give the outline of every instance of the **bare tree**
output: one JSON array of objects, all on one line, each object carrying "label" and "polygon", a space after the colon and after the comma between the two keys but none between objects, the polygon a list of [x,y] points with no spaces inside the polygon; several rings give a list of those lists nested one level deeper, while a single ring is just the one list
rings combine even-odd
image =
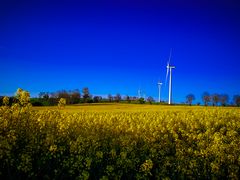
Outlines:
[{"label": "bare tree", "polygon": [[110,94],[108,94],[108,98],[109,102],[112,102],[113,100],[113,96]]},{"label": "bare tree", "polygon": [[151,105],[154,101],[153,97],[149,96],[147,99],[147,103],[148,101]]},{"label": "bare tree", "polygon": [[55,92],[51,92],[50,94],[50,98],[57,98],[58,96],[59,95]]},{"label": "bare tree", "polygon": [[219,95],[215,93],[215,95],[214,93],[211,97],[212,103],[213,106],[217,106],[220,100],[220,96]]},{"label": "bare tree", "polygon": [[71,104],[75,104],[80,102],[81,95],[79,90],[77,89],[74,90],[70,92],[69,91],[70,97],[70,102]]},{"label": "bare tree", "polygon": [[39,98],[42,98],[46,100],[49,98],[49,93],[47,92],[40,92],[39,94]]},{"label": "bare tree", "polygon": [[192,101],[196,100],[195,99],[195,98],[194,94],[188,94],[186,97],[186,102],[191,106],[192,105]]},{"label": "bare tree", "polygon": [[70,94],[65,90],[60,90],[62,91],[58,91],[57,94],[57,98],[60,99],[62,98],[66,100],[66,104],[69,104],[70,102]]},{"label": "bare tree", "polygon": [[127,95],[125,98],[128,103],[131,103],[131,97]]},{"label": "bare tree", "polygon": [[46,93],[44,92],[40,92],[39,94],[39,98],[43,98],[44,94]]},{"label": "bare tree", "polygon": [[117,94],[116,95],[114,98],[116,102],[120,102],[121,100],[121,95],[119,93]]},{"label": "bare tree", "polygon": [[233,99],[234,103],[236,106],[240,106],[240,95],[234,95]]},{"label": "bare tree", "polygon": [[203,100],[205,106],[207,106],[211,100],[211,97],[209,93],[208,92],[204,92],[202,96],[202,100]]},{"label": "bare tree", "polygon": [[58,99],[58,94],[55,92],[51,92],[48,100],[50,106],[51,105],[56,105],[58,102],[57,97]]},{"label": "bare tree", "polygon": [[44,96],[43,94],[43,99],[48,100],[49,98],[50,97],[48,92],[45,92]]},{"label": "bare tree", "polygon": [[219,95],[219,100],[222,106],[226,106],[229,100],[229,96],[226,94],[221,94],[223,95]]},{"label": "bare tree", "polygon": [[91,98],[91,97],[88,87],[84,87],[82,91],[83,91],[83,100],[84,102],[88,102]]},{"label": "bare tree", "polygon": [[100,102],[102,99],[102,97],[100,96],[94,96],[93,98],[93,102],[96,103]]}]

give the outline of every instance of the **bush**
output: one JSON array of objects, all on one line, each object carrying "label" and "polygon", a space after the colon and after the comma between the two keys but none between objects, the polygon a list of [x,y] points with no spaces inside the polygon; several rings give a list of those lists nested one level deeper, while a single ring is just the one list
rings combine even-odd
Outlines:
[{"label": "bush", "polygon": [[144,104],[145,102],[144,98],[139,98],[138,100],[140,104]]}]

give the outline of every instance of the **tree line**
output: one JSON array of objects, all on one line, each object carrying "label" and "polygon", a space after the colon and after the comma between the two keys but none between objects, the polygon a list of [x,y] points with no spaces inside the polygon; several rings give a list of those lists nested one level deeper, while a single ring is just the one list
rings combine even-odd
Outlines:
[{"label": "tree line", "polygon": [[77,89],[68,91],[66,90],[62,90],[54,92],[48,93],[50,92],[40,92],[38,98],[31,98],[31,103],[35,106],[46,106],[57,105],[60,99],[63,98],[66,100],[66,104],[70,104],[89,103],[110,102],[115,102],[120,103],[118,102],[134,103],[138,103],[143,104],[147,102],[151,104],[156,101],[153,100],[155,99],[150,96],[149,97],[145,99],[143,98],[139,98],[135,96],[127,96],[129,95],[123,96],[118,93],[116,95],[108,94],[107,97],[97,96],[93,96],[90,92],[89,88],[88,87],[84,87],[81,92],[79,89]]},{"label": "tree line", "polygon": [[[65,90],[62,90],[54,92],[40,92],[38,97],[34,98],[30,98],[32,99],[30,101],[33,106],[50,106],[57,105],[60,99],[63,98],[66,100],[66,104],[92,103],[100,103],[114,102],[118,103],[120,102],[125,103],[142,104],[147,103],[151,104],[155,102],[154,98],[150,96],[146,98],[139,97],[133,96],[127,96],[129,95],[123,96],[118,93],[115,95],[109,94],[105,97],[99,96],[93,96],[90,92],[89,88],[88,87],[84,87],[81,92],[79,89],[69,90],[70,91]],[[207,91],[202,94],[202,103],[206,106],[212,105],[213,106],[227,106],[231,105],[240,106],[240,95],[234,95],[232,99],[232,103],[229,102],[230,98],[227,94],[219,94],[215,93],[210,95]],[[189,94],[186,96],[186,100],[185,104],[192,105],[195,100],[195,95],[193,94]],[[14,97],[10,97],[9,99],[9,103],[10,105],[16,102],[16,98]],[[1,97],[0,95],[0,105],[2,105],[3,100],[3,96]],[[161,104],[167,104],[167,102],[161,101]],[[200,105],[200,102],[195,104]]]},{"label": "tree line", "polygon": [[62,90],[54,92],[40,92],[38,98],[31,98],[31,103],[36,106],[46,106],[57,105],[60,99],[62,98],[66,100],[66,104],[73,104],[84,103],[88,103],[93,102],[93,99],[99,99],[101,98],[96,96],[92,97],[92,96],[90,93],[88,88],[87,87],[83,88],[82,93],[81,93],[79,89],[69,90],[70,91],[65,90]]},{"label": "tree line", "polygon": [[[204,92],[202,95],[202,101],[205,106],[209,106],[210,105],[215,106],[219,106],[219,105],[223,106],[227,106],[231,104],[229,102],[230,100],[229,95],[225,94],[216,94],[218,93],[211,94],[207,93],[209,92]],[[195,99],[195,98],[194,94],[188,94],[186,97],[186,103],[190,105],[192,105],[192,104]],[[232,99],[233,100],[233,104],[232,105],[240,106],[240,95],[234,95]],[[196,103],[199,104],[200,106],[200,103]]]}]

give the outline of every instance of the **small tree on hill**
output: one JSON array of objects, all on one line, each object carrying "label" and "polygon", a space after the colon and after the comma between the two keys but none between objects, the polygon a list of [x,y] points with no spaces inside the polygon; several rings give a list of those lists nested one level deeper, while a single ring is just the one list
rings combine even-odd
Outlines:
[{"label": "small tree on hill", "polygon": [[220,98],[218,94],[214,93],[216,94],[214,94],[211,96],[212,104],[213,106],[217,106],[219,102]]},{"label": "small tree on hill", "polygon": [[113,98],[111,94],[108,94],[108,98],[109,102],[112,102],[113,100]]},{"label": "small tree on hill", "polygon": [[84,88],[83,89],[83,94],[82,98],[83,96],[83,101],[85,102],[89,102],[91,98],[91,96],[88,88],[86,87]]},{"label": "small tree on hill", "polygon": [[240,106],[240,95],[234,95],[233,99],[234,103],[236,106]]},{"label": "small tree on hill", "polygon": [[153,97],[149,96],[147,99],[147,103],[148,101],[151,105],[154,101]]},{"label": "small tree on hill", "polygon": [[222,106],[226,106],[229,100],[229,96],[227,94],[223,94],[219,96],[219,100]]},{"label": "small tree on hill", "polygon": [[81,96],[80,91],[77,89],[76,89],[70,92],[70,103],[73,104],[79,103]]},{"label": "small tree on hill", "polygon": [[140,104],[144,104],[145,102],[144,98],[139,98],[138,100]]},{"label": "small tree on hill", "polygon": [[202,100],[203,100],[205,106],[207,106],[211,100],[211,97],[209,93],[208,92],[204,92],[202,96]]},{"label": "small tree on hill", "polygon": [[121,100],[121,96],[118,92],[118,94],[116,94],[115,99],[116,102],[120,102]]},{"label": "small tree on hill", "polygon": [[195,99],[195,96],[192,94],[188,94],[186,97],[186,102],[191,106],[192,105],[192,101],[196,100]]},{"label": "small tree on hill", "polygon": [[93,102],[96,103],[100,102],[102,99],[102,97],[100,96],[94,96],[93,98]]},{"label": "small tree on hill", "polygon": [[47,92],[40,92],[39,94],[39,98],[41,98],[45,100],[48,100],[49,98],[49,93]]},{"label": "small tree on hill", "polygon": [[131,103],[131,97],[127,95],[126,97],[126,101],[129,103]]},{"label": "small tree on hill", "polygon": [[59,99],[64,98],[65,99],[67,104],[71,103],[70,102],[70,93],[69,93],[65,90],[60,90],[62,91],[58,91],[57,94],[57,98]]}]

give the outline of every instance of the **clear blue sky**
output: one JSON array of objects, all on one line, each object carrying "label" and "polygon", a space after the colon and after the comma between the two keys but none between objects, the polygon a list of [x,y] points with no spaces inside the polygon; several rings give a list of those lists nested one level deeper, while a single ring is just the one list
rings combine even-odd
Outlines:
[{"label": "clear blue sky", "polygon": [[[109,93],[136,96],[139,87],[149,96],[157,98],[158,94],[157,83],[159,79],[165,83],[166,66],[170,48],[173,48],[171,63],[177,67],[173,71],[173,102],[183,102],[187,93],[193,93],[199,102],[203,92],[216,93],[227,93],[231,96],[235,94],[240,94],[240,2],[232,0],[172,0],[164,1],[142,0],[134,1],[130,0],[96,1],[91,0],[75,1],[68,0],[64,1],[38,0],[24,1],[0,0],[0,59],[1,65],[0,88],[0,95],[13,94],[18,87],[28,90],[34,95],[42,91],[55,91],[65,89],[81,89],[87,86],[92,94],[104,95]],[[162,93],[163,100],[167,100],[168,87],[163,84]]]}]

